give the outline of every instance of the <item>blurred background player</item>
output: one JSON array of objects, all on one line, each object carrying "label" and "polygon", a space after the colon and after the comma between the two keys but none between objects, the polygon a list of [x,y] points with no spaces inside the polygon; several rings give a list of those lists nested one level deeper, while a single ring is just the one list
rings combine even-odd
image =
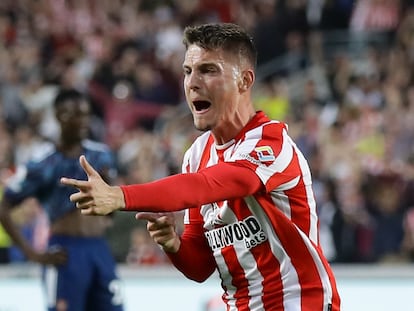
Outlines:
[{"label": "blurred background player", "polygon": [[[0,209],[1,223],[15,244],[20,248],[27,259],[44,265],[43,279],[47,295],[46,299],[48,310],[83,311],[123,311],[122,300],[120,294],[120,283],[115,271],[115,262],[104,238],[105,231],[111,224],[111,218],[107,216],[99,217],[83,217],[67,197],[73,192],[70,188],[62,186],[59,182],[61,175],[67,175],[76,178],[86,177],[78,161],[79,155],[84,154],[97,168],[108,183],[116,176],[115,160],[112,153],[106,145],[88,140],[90,119],[90,104],[83,94],[73,89],[62,89],[57,95],[54,102],[56,117],[60,125],[60,141],[57,145],[49,144],[43,148],[23,167],[19,167],[5,187]],[[50,225],[50,235],[47,252],[39,252],[24,238],[19,229],[10,216],[12,209],[28,198],[36,198],[47,213]]]}]

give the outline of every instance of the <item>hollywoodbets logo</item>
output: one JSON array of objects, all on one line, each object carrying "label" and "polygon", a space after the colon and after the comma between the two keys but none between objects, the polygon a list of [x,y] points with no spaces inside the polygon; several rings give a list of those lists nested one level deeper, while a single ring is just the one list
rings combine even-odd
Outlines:
[{"label": "hollywoodbets logo", "polygon": [[205,232],[205,235],[211,248],[213,251],[222,248],[232,245],[236,242],[243,242],[248,250],[249,249],[258,245],[262,243],[267,240],[267,237],[256,218],[251,216],[244,220],[234,223],[215,229]]}]

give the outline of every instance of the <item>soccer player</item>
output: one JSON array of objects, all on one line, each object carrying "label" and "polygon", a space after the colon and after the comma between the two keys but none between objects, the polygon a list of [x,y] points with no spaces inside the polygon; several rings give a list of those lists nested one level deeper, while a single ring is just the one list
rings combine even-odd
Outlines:
[{"label": "soccer player", "polygon": [[[103,215],[117,210],[138,211],[137,218],[148,220],[147,228],[155,241],[160,244],[175,266],[187,277],[199,282],[204,281],[217,269],[221,277],[224,301],[228,310],[273,311],[340,311],[340,301],[333,272],[322,252],[318,239],[318,222],[310,172],[307,162],[288,134],[287,124],[269,119],[263,112],[255,110],[251,97],[252,88],[255,81],[256,49],[250,36],[237,25],[223,23],[187,27],[184,32],[185,56],[183,67],[186,99],[197,129],[203,132],[186,152],[182,167],[184,173],[166,177],[150,183],[116,186],[107,185],[82,155],[80,161],[88,176],[87,180],[62,178],[61,182],[79,189],[70,198],[85,215]],[[169,212],[186,209],[184,232],[179,236],[174,229],[174,219]]]},{"label": "soccer player", "polygon": [[[43,279],[47,295],[46,299],[48,310],[83,311],[123,311],[120,293],[120,282],[115,273],[115,263],[108,245],[104,238],[104,233],[111,221],[110,216],[90,217],[83,216],[68,197],[75,190],[64,186],[59,181],[62,175],[78,178],[87,178],[78,160],[80,154],[85,155],[96,167],[108,184],[117,172],[113,154],[106,145],[86,139],[89,133],[90,115],[90,105],[86,98],[76,90],[68,89],[59,91],[54,103],[56,117],[61,127],[60,143],[56,146],[51,144],[42,149],[24,167],[18,168],[15,175],[11,177],[4,191],[4,196],[0,206],[0,221],[14,242],[23,252],[27,259],[44,265]],[[50,225],[49,249],[43,253],[38,252],[23,237],[11,219],[10,210],[28,197],[35,197],[46,211]]]}]

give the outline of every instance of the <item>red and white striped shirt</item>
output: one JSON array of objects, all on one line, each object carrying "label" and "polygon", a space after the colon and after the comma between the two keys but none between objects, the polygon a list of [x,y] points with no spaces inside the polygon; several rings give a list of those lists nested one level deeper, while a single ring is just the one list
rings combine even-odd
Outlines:
[{"label": "red and white striped shirt", "polygon": [[219,272],[224,292],[223,297],[229,311],[340,311],[340,300],[332,271],[318,244],[318,223],[309,167],[306,160],[288,135],[286,124],[270,120],[263,112],[258,112],[236,138],[224,145],[216,145],[210,131],[200,135],[186,153],[183,162],[183,173],[150,184],[123,186],[127,210],[168,211],[179,210],[186,206],[185,226],[179,251],[174,254],[167,253],[174,265],[188,277],[200,282],[210,276],[216,268]]},{"label": "red and white striped shirt", "polygon": [[198,209],[187,209],[185,224],[202,222],[207,240],[215,258],[225,292],[223,297],[228,306],[228,310],[328,310],[328,306],[335,300],[335,311],[340,308],[333,275],[318,246],[318,222],[311,182],[311,174],[306,160],[288,135],[286,126],[282,123],[270,120],[262,113],[258,113],[238,137],[225,145],[217,146],[208,131],[197,139],[185,155],[183,166],[184,173],[194,172],[224,162],[246,167],[253,170],[264,186],[263,190],[248,196],[203,205]]}]

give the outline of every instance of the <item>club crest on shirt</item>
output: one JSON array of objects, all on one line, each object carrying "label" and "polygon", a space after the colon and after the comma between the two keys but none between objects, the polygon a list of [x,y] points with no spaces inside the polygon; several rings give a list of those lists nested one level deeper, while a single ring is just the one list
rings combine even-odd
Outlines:
[{"label": "club crest on shirt", "polygon": [[271,162],[275,161],[276,158],[274,154],[273,149],[269,146],[262,146],[254,148],[254,152],[257,154],[256,155],[252,154],[246,154],[240,153],[239,156],[244,159],[258,166],[263,165],[268,165],[270,161]]},{"label": "club crest on shirt", "polygon": [[225,226],[205,232],[205,235],[210,246],[213,251],[219,249],[232,245],[236,243],[240,242],[244,243],[245,247],[248,249],[252,248],[262,243],[267,240],[267,236],[261,227],[260,224],[256,218],[251,216],[243,220],[229,224]]},{"label": "club crest on shirt", "polygon": [[254,150],[257,154],[259,161],[263,162],[274,161],[275,159],[274,153],[271,147],[269,146],[259,146],[261,147],[256,147]]}]

